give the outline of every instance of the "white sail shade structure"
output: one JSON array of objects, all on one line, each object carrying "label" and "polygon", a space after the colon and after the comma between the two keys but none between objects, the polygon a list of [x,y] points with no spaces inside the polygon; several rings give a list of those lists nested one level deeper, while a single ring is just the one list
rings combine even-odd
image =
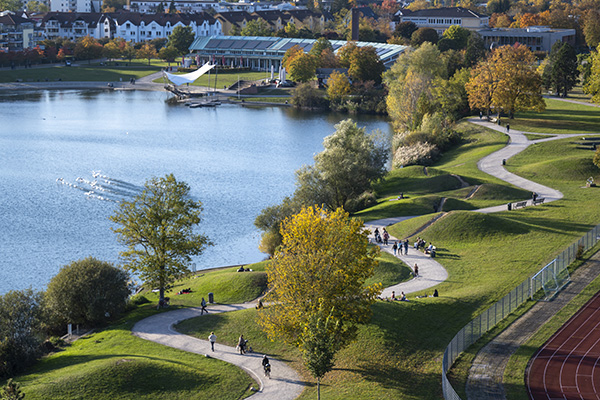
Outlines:
[{"label": "white sail shade structure", "polygon": [[163,73],[167,78],[169,80],[174,84],[178,86],[183,84],[192,83],[211,69],[216,66],[211,64],[207,62],[200,68],[195,71],[185,74],[179,75],[173,74],[163,71]]}]

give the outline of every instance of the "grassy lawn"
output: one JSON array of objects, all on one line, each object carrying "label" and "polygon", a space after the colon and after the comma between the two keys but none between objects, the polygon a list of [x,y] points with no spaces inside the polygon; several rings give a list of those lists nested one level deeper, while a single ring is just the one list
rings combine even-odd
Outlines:
[{"label": "grassy lawn", "polygon": [[97,64],[91,64],[89,65],[85,62],[78,63],[78,66],[56,66],[45,68],[7,70],[0,72],[0,83],[14,82],[20,78],[23,82],[50,81],[55,81],[59,80],[66,81],[102,81],[113,82],[121,80],[127,81],[131,78],[137,79],[159,71],[167,64],[157,62],[153,62],[150,66],[145,62],[138,60],[134,60],[131,64],[126,61],[120,61],[118,66],[101,66]]},{"label": "grassy lawn", "polygon": [[[215,88],[215,75],[216,77],[216,88],[221,90],[224,86],[228,87],[239,81],[254,81],[268,78],[266,72],[249,72],[237,73],[239,72],[232,73],[219,71],[216,75],[212,69],[209,76],[208,72],[191,84],[194,86],[201,86]],[[154,82],[163,83],[163,78],[154,80]]]},{"label": "grassy lawn", "polygon": [[180,399],[238,399],[246,397],[253,393],[248,389],[255,383],[244,371],[222,361],[174,349],[147,341],[133,336],[130,331],[135,321],[157,312],[154,307],[144,306],[128,314],[124,320],[104,330],[78,340],[63,350],[44,358],[26,375],[17,378],[27,399],[51,399],[55,400],[70,399],[155,399],[159,398]]},{"label": "grassy lawn", "polygon": [[511,128],[518,130],[529,132],[551,133],[555,134],[578,133],[587,134],[600,132],[600,108],[596,107],[571,103],[553,99],[546,99],[546,109],[543,113],[529,112],[520,112],[516,113],[515,119],[510,121]]}]

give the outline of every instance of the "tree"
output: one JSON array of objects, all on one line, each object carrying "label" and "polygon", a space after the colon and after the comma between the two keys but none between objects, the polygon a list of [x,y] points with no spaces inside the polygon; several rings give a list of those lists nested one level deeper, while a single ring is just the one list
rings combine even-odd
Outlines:
[{"label": "tree", "polygon": [[332,103],[341,103],[345,97],[349,94],[351,90],[350,83],[346,75],[337,71],[333,71],[328,78],[327,95],[329,99]]},{"label": "tree", "polygon": [[22,371],[27,367],[33,364],[41,352],[41,345],[43,338],[43,294],[28,289],[23,291],[11,291],[0,297],[0,378],[8,377]]},{"label": "tree", "polygon": [[305,52],[304,51],[303,48],[298,45],[295,45],[286,50],[282,59],[282,65],[286,68],[288,68],[288,64],[289,60],[290,60]]},{"label": "tree", "polygon": [[173,46],[169,45],[169,46],[164,47],[160,50],[158,54],[159,58],[166,61],[170,64],[170,63],[175,61],[179,54],[179,51]]},{"label": "tree", "polygon": [[5,11],[5,10],[18,12],[18,10],[22,10],[23,6],[23,2],[20,0],[0,0],[0,10]]},{"label": "tree", "polygon": [[195,34],[190,26],[183,26],[177,25],[173,30],[169,38],[167,46],[173,46],[179,51],[179,55],[183,55],[188,53],[189,49],[195,38]]},{"label": "tree", "polygon": [[154,46],[149,43],[146,43],[142,45],[142,46],[136,53],[136,57],[142,59],[147,59],[148,61],[148,65],[150,65],[151,61],[151,59],[156,58],[158,58],[158,54],[155,49]]},{"label": "tree", "polygon": [[567,97],[567,92],[571,90],[577,83],[579,74],[577,56],[575,49],[567,43],[560,42],[556,42],[552,47],[549,57],[549,61],[544,71],[544,76],[547,86],[553,88],[556,94],[563,97]]},{"label": "tree", "polygon": [[103,46],[98,43],[95,39],[89,36],[87,36],[78,41],[75,46],[74,53],[75,57],[82,60],[89,60],[100,58],[102,54],[103,50]]},{"label": "tree", "polygon": [[117,315],[124,310],[127,299],[130,293],[127,284],[129,277],[127,273],[109,263],[89,257],[82,260],[75,261],[63,267],[50,281],[46,293],[47,308],[58,318],[60,324],[72,323],[98,325]]},{"label": "tree", "polygon": [[599,168],[600,168],[600,147],[598,147],[595,152],[593,159],[593,163]]},{"label": "tree", "polygon": [[483,40],[479,34],[472,31],[467,41],[467,45],[465,50],[464,59],[465,66],[469,68],[473,66],[478,62],[484,58],[486,54],[486,48]]},{"label": "tree", "polygon": [[381,290],[381,284],[366,286],[365,282],[374,272],[378,248],[369,246],[367,236],[361,221],[352,219],[342,210],[330,211],[317,207],[307,207],[291,218],[286,219],[281,230],[283,242],[267,269],[270,289],[264,300],[270,305],[259,311],[259,323],[271,339],[281,339],[300,348],[304,355],[305,365],[318,380],[333,367],[333,359],[336,352],[355,339],[358,324],[369,322],[372,313],[371,308]]},{"label": "tree", "polygon": [[327,108],[327,104],[326,100],[320,94],[318,90],[313,87],[310,83],[301,83],[293,90],[292,97],[292,104],[297,107],[300,108],[316,109]]},{"label": "tree", "polygon": [[[295,195],[299,197],[302,205],[325,204],[330,210],[347,207],[350,201],[357,198],[370,188],[372,184],[382,178],[386,172],[386,164],[389,151],[388,144],[382,141],[378,141],[376,136],[368,135],[365,128],[360,128],[350,120],[343,120],[335,126],[336,130],[333,134],[324,138],[324,150],[314,157],[314,166],[307,166],[297,172],[297,189]],[[314,199],[318,200],[311,203],[305,199]]]},{"label": "tree", "polygon": [[328,39],[323,37],[318,38],[308,53],[314,56],[320,60],[324,50],[329,50],[333,53],[333,47]]},{"label": "tree", "polygon": [[425,42],[429,42],[435,44],[436,44],[439,38],[437,32],[432,28],[418,28],[411,36],[411,42],[413,46],[417,47]]},{"label": "tree", "polygon": [[169,14],[173,14],[177,13],[177,9],[175,5],[174,0],[171,0],[170,4],[169,5],[168,12]]},{"label": "tree", "polygon": [[140,278],[149,285],[159,289],[160,304],[164,304],[164,293],[170,283],[189,271],[188,266],[193,255],[200,255],[207,245],[212,244],[207,237],[193,232],[194,227],[201,222],[202,202],[190,199],[190,187],[184,182],[177,181],[170,173],[163,178],[153,178],[145,183],[143,192],[130,201],[122,202],[117,212],[110,219],[121,226],[113,230],[119,235],[119,241],[126,245],[128,249],[120,254],[126,261],[124,266],[127,270],[138,273]]},{"label": "tree", "polygon": [[272,32],[268,24],[265,20],[261,19],[254,19],[256,20],[251,20],[247,22],[246,26],[241,30],[241,36],[271,36]]},{"label": "tree", "polygon": [[589,76],[588,76],[583,88],[585,93],[593,95],[592,102],[596,103],[600,103],[600,54],[597,50],[592,52],[588,59],[588,64],[591,64],[589,71]]},{"label": "tree", "polygon": [[512,118],[515,112],[521,110],[535,110],[540,111],[545,109],[545,103],[541,95],[542,80],[536,69],[536,58],[526,45],[517,44],[513,46],[503,46],[494,50],[486,60],[481,62],[474,68],[466,87],[469,97],[469,103],[471,107],[489,111],[493,108],[498,112],[505,112]]},{"label": "tree", "polygon": [[452,41],[454,45],[452,48],[457,50],[465,48],[467,45],[468,40],[471,35],[471,31],[465,28],[461,27],[457,25],[451,25],[443,34],[443,38]]},{"label": "tree", "polygon": [[137,54],[137,50],[134,47],[130,42],[126,42],[121,50],[122,57],[126,59],[130,62],[135,58]]},{"label": "tree", "polygon": [[382,75],[385,70],[385,67],[383,63],[380,59],[375,48],[371,46],[356,47],[350,55],[350,64],[348,72],[353,81],[373,81],[377,84],[380,84],[382,80]]},{"label": "tree", "polygon": [[25,4],[25,9],[29,12],[35,12],[42,13],[49,12],[50,10],[49,6],[45,4],[42,2],[35,0],[30,0]]},{"label": "tree", "polygon": [[583,32],[585,39],[586,43],[589,48],[593,48],[597,47],[600,42],[600,12],[594,9],[586,11],[583,16]]},{"label": "tree", "polygon": [[489,0],[486,6],[486,10],[488,14],[501,13],[505,13],[509,11],[511,6],[510,1],[511,0]]},{"label": "tree", "polygon": [[409,21],[405,22],[402,22],[396,25],[394,32],[394,36],[398,36],[403,37],[409,39],[411,38],[413,33],[418,29],[417,25],[413,22]]},{"label": "tree", "polygon": [[315,78],[317,59],[313,55],[302,52],[303,53],[297,53],[295,57],[288,59],[285,65],[286,69],[289,73],[292,80],[300,82],[307,82]]},{"label": "tree", "polygon": [[118,45],[113,41],[112,41],[103,46],[103,56],[107,58],[110,62],[110,60],[120,57],[121,51]]}]

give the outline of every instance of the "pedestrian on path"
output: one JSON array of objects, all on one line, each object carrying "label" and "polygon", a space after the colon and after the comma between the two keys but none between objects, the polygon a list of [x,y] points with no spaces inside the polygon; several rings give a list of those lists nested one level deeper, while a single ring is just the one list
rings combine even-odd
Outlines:
[{"label": "pedestrian on path", "polygon": [[419,269],[417,263],[415,263],[414,268],[414,276],[417,277],[419,276]]},{"label": "pedestrian on path", "polygon": [[213,331],[211,333],[208,338],[209,341],[211,345],[211,349],[214,353],[214,346],[217,338]]},{"label": "pedestrian on path", "polygon": [[510,126],[507,122],[506,127],[506,132],[508,135],[510,128]]},{"label": "pedestrian on path", "polygon": [[407,255],[408,255],[408,243],[409,245],[408,239],[405,239],[404,244],[404,254]]},{"label": "pedestrian on path", "polygon": [[397,255],[398,246],[398,242],[396,241],[393,245],[393,251],[394,255]]},{"label": "pedestrian on path", "polygon": [[206,308],[207,304],[204,298],[202,296],[201,307],[201,314],[202,316],[204,312],[208,313],[207,309]]},{"label": "pedestrian on path", "polygon": [[401,240],[398,246],[399,255],[402,255],[403,253],[403,247],[404,245],[402,241]]}]

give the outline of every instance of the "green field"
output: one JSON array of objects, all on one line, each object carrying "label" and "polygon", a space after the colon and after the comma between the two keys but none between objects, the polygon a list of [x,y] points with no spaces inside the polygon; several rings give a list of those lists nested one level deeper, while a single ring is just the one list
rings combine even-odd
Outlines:
[{"label": "green field", "polygon": [[585,134],[596,133],[600,133],[600,108],[561,101],[554,99],[546,99],[547,110],[543,113],[531,112],[517,112],[514,120],[510,120],[511,128],[522,131],[558,134],[573,133],[580,133]]},{"label": "green field", "polygon": [[14,70],[5,70],[0,73],[0,83],[16,82],[18,79],[24,82],[51,81],[69,81],[80,82],[97,81],[116,82],[121,80],[128,81],[132,78],[138,79],[159,71],[166,66],[166,63],[155,61],[149,66],[147,61],[135,60],[132,62],[124,61],[120,61],[118,66],[101,66],[97,64],[88,64],[84,62],[78,63],[74,66],[68,67],[62,65],[45,68],[18,69]]}]

